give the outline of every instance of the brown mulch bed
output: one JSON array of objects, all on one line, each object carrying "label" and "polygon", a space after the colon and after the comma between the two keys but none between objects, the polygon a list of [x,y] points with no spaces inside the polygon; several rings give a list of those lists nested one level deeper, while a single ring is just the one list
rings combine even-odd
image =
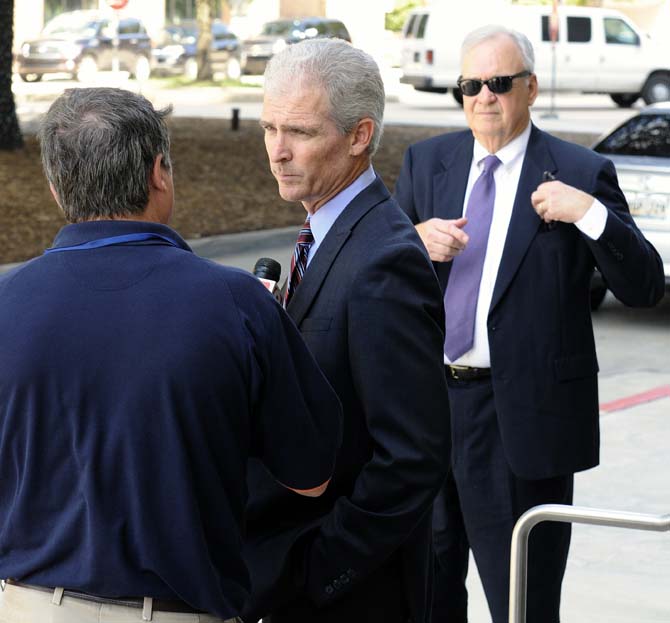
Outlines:
[{"label": "brown mulch bed", "polygon": [[[260,127],[253,121],[242,122],[238,131],[231,131],[229,120],[172,118],[170,122],[176,194],[176,211],[171,225],[186,239],[225,233],[298,225],[305,213],[300,204],[284,202],[278,195],[276,184],[269,170]],[[41,169],[39,146],[34,136],[25,136],[25,149],[15,152],[0,152],[0,263],[18,262],[40,254],[51,242],[57,231],[65,222],[49,191]],[[391,189],[398,174],[404,150],[410,143],[443,132],[445,128],[406,126],[388,126],[385,131],[382,145],[374,160],[376,169]]]},{"label": "brown mulch bed", "polygon": [[[197,238],[211,235],[298,225],[302,222],[304,211],[300,204],[284,202],[278,195],[275,181],[270,173],[263,143],[262,131],[256,121],[243,121],[238,131],[231,131],[229,119],[171,118],[170,122],[176,196],[176,212],[171,224],[184,238]],[[15,152],[0,152],[0,264],[22,261],[39,254],[50,245],[57,231],[66,222],[52,198],[42,172],[38,145],[34,136],[25,136],[25,149]],[[404,125],[385,126],[381,147],[374,159],[375,168],[392,191],[400,168],[403,154],[409,144],[444,132],[447,128]],[[593,137],[574,135],[568,139],[587,144]]]}]

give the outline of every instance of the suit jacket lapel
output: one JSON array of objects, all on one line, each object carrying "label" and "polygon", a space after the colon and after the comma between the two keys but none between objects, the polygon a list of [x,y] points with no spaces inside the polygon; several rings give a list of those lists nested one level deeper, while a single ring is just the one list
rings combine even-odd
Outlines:
[{"label": "suit jacket lapel", "polygon": [[462,217],[464,200],[472,159],[474,139],[471,133],[467,133],[442,160],[444,170],[436,174],[433,179],[433,202],[436,207],[433,216],[446,219],[456,219]]},{"label": "suit jacket lapel", "polygon": [[530,196],[542,181],[542,176],[544,171],[556,172],[556,165],[546,145],[543,133],[533,125],[523,163],[509,227],[493,293],[490,310],[494,308],[500,300],[515,275],[532,240],[537,233],[542,223],[532,206]]},{"label": "suit jacket lapel", "polygon": [[300,284],[287,307],[287,311],[297,325],[303,320],[322,285],[342,247],[350,236],[352,230],[364,215],[375,206],[391,196],[381,180],[378,176],[374,182],[367,187],[351,201],[336,220],[319,247],[306,272]]}]

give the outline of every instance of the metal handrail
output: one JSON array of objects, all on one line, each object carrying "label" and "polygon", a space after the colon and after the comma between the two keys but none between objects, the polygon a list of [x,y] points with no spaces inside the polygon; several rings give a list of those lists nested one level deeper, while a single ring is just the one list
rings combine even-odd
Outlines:
[{"label": "metal handrail", "polygon": [[524,513],[517,522],[513,531],[511,545],[509,611],[509,623],[526,623],[528,537],[530,532],[535,525],[544,521],[553,521],[567,523],[579,523],[659,532],[670,531],[670,515],[652,515],[621,511],[606,510],[555,504],[547,504],[534,507]]}]

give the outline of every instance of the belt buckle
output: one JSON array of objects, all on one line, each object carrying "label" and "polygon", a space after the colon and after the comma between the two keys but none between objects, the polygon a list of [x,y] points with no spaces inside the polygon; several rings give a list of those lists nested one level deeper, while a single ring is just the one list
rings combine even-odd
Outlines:
[{"label": "belt buckle", "polygon": [[451,363],[448,367],[450,372],[450,375],[453,380],[465,380],[459,376],[459,370],[462,371],[469,369],[467,366],[457,365],[451,365]]}]

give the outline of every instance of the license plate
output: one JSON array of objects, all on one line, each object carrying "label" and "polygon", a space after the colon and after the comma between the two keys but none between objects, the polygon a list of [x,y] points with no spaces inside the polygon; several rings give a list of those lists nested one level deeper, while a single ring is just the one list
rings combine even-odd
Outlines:
[{"label": "license plate", "polygon": [[662,194],[658,193],[654,194],[642,193],[626,192],[626,196],[628,201],[631,214],[635,216],[650,218],[657,220],[666,220],[670,218],[670,195]]}]

